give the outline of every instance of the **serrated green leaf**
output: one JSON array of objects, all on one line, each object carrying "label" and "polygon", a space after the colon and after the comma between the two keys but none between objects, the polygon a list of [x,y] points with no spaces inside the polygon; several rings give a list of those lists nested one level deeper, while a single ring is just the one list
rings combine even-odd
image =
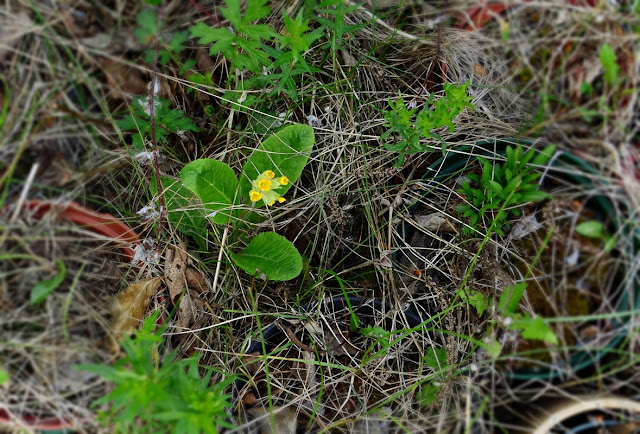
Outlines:
[{"label": "serrated green leaf", "polygon": [[476,309],[478,315],[482,316],[488,307],[490,299],[479,291],[469,289],[465,288],[458,291],[458,295],[460,296],[461,300],[467,302]]},{"label": "serrated green leaf", "polygon": [[252,22],[260,19],[269,17],[272,9],[267,5],[269,0],[248,0],[244,18],[243,19],[243,24],[248,24]]},{"label": "serrated green leaf", "polygon": [[208,211],[212,211],[210,217],[212,221],[217,224],[227,224],[232,218],[232,210],[237,192],[238,182],[236,175],[228,165],[220,161],[209,159],[200,159],[187,164],[182,170],[180,175],[182,182],[186,188],[192,191],[197,195]]},{"label": "serrated green leaf", "polygon": [[439,384],[427,383],[421,386],[416,395],[416,399],[419,404],[420,405],[425,407],[431,405],[437,398],[437,396],[443,385]]},{"label": "serrated green leaf", "polygon": [[223,16],[236,28],[240,27],[242,24],[241,9],[240,0],[225,0],[226,7],[221,7],[221,11]]},{"label": "serrated green leaf", "polygon": [[57,260],[58,272],[54,277],[40,281],[32,288],[30,296],[30,305],[36,305],[44,301],[64,280],[66,276],[66,266],[62,260]]},{"label": "serrated green leaf", "polygon": [[136,20],[137,26],[134,32],[137,39],[143,44],[148,44],[154,41],[158,31],[158,27],[157,16],[154,10],[144,9],[138,15]]},{"label": "serrated green leaf", "polygon": [[604,70],[604,79],[608,84],[613,85],[618,82],[618,75],[620,67],[617,63],[616,55],[614,50],[607,44],[603,44],[600,50],[600,58],[601,64]]},{"label": "serrated green leaf", "polygon": [[289,179],[289,184],[280,188],[278,192],[282,197],[299,178],[307,162],[315,143],[314,129],[307,125],[296,124],[285,127],[265,140],[256,149],[243,166],[239,184],[242,196],[248,204],[250,200],[249,193],[252,188],[251,182],[266,170],[273,170],[278,176],[283,175]]},{"label": "serrated green leaf", "polygon": [[584,222],[576,226],[575,231],[579,234],[585,237],[592,238],[600,239],[604,237],[606,233],[604,224],[601,222],[593,220]]},{"label": "serrated green leaf", "polygon": [[246,248],[239,253],[231,253],[231,257],[237,265],[248,273],[253,275],[258,271],[266,275],[269,280],[278,281],[284,281],[293,279],[301,273],[302,269],[302,259],[298,251],[293,244],[284,237],[273,232],[261,233],[254,237]]},{"label": "serrated green leaf", "polygon": [[429,346],[426,350],[424,357],[424,361],[426,365],[435,369],[441,369],[447,365],[447,355],[446,348],[442,347],[436,348]]},{"label": "serrated green leaf", "polygon": [[539,340],[547,342],[556,345],[558,344],[558,338],[554,332],[544,321],[541,317],[532,318],[527,316],[522,318],[514,318],[509,328],[516,330],[522,330],[522,337],[526,339]]}]

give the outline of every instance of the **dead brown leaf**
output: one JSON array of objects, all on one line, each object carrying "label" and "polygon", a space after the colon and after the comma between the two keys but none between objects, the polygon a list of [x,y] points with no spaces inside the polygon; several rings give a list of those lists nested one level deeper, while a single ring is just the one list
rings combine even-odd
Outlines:
[{"label": "dead brown leaf", "polygon": [[141,72],[124,64],[124,60],[121,62],[111,59],[104,58],[102,61],[102,66],[106,76],[109,86],[113,91],[114,98],[126,99],[127,94],[132,95],[145,95],[147,92],[146,81],[144,80]]},{"label": "dead brown leaf", "polygon": [[[199,317],[204,308],[204,304],[197,295],[196,291],[200,293],[209,288],[208,287],[205,277],[200,273],[194,269],[188,267],[189,260],[186,248],[186,244],[182,243],[172,249],[168,250],[165,263],[165,279],[169,292],[171,300],[174,304],[178,303],[177,316],[177,326],[184,329],[188,329]],[[193,293],[188,288],[194,289]]]},{"label": "dead brown leaf", "polygon": [[189,288],[194,290],[201,294],[209,289],[209,286],[206,277],[199,271],[193,268],[189,267],[186,273],[186,278],[187,284]]},{"label": "dead brown leaf", "polygon": [[185,244],[181,242],[181,244],[167,251],[165,262],[165,278],[167,286],[169,290],[171,301],[175,303],[176,299],[183,291],[187,285],[186,275],[187,267],[187,253]]},{"label": "dead brown leaf", "polygon": [[119,350],[118,340],[123,333],[129,334],[136,330],[143,320],[144,314],[150,303],[152,297],[157,291],[161,281],[160,277],[145,279],[130,285],[119,293],[114,299],[112,305],[112,323],[110,333],[107,339],[106,345],[108,350],[112,353],[117,353]]}]

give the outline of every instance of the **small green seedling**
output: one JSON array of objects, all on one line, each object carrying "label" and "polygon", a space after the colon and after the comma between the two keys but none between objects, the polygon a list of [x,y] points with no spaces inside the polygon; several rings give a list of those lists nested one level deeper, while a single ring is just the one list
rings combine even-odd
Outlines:
[{"label": "small green seedling", "polygon": [[607,44],[602,44],[599,55],[601,64],[604,70],[604,80],[608,85],[616,87],[618,84],[618,78],[620,67],[617,63],[616,55],[614,50]]},{"label": "small green seedling", "polygon": [[384,145],[387,150],[399,153],[397,163],[398,168],[403,165],[406,154],[429,152],[433,149],[433,145],[421,142],[422,139],[439,142],[444,156],[447,144],[435,131],[446,126],[451,133],[455,128],[454,121],[465,108],[476,110],[471,103],[472,98],[467,93],[468,82],[462,85],[457,85],[448,83],[444,83],[445,96],[434,101],[434,94],[430,96],[422,110],[416,116],[417,108],[409,109],[401,96],[395,101],[389,101],[392,110],[385,112],[385,118],[387,131],[381,135],[381,140],[392,139]]},{"label": "small green seedling", "polygon": [[[162,334],[166,329],[165,325],[155,332],[158,311],[144,322],[141,330],[135,333],[135,338],[125,335],[122,344],[125,356],[112,366],[101,364],[77,365],[77,369],[93,373],[114,384],[114,388],[110,393],[94,402],[93,405],[104,409],[99,412],[99,418],[105,425],[116,432],[127,433],[204,433],[217,434],[221,428],[232,429],[226,410],[231,407],[230,396],[224,393],[227,386],[235,379],[231,376],[219,383],[211,385],[212,369],[198,365],[199,356],[185,359],[177,359],[177,349],[162,357],[159,353],[163,340]],[[206,372],[202,377],[200,373],[201,369]]]},{"label": "small green seedling", "polygon": [[[225,163],[210,159],[200,159],[187,164],[181,171],[181,178],[183,186],[194,193],[203,204],[209,218],[214,224],[236,226],[240,227],[253,217],[251,209],[243,208],[242,204],[250,204],[253,208],[270,207],[286,200],[284,196],[301,174],[308,160],[315,142],[313,129],[306,125],[289,125],[265,140],[246,161],[239,180],[232,168]],[[270,280],[279,281],[292,279],[298,276],[302,270],[302,258],[293,244],[284,237],[272,232],[263,232],[253,238],[242,252],[229,252],[230,258],[241,268],[253,276],[258,271],[263,274]]]},{"label": "small green seedling", "polygon": [[[155,137],[157,142],[163,144],[168,144],[169,133],[178,133],[182,131],[198,131],[196,125],[188,118],[184,114],[183,110],[170,109],[170,101],[154,96]],[[133,99],[131,113],[127,115],[122,119],[116,122],[117,126],[123,131],[135,131],[132,142],[134,151],[139,152],[144,150],[145,138],[151,138],[151,123],[149,97]]]},{"label": "small green seedling", "polygon": [[[550,198],[550,195],[539,190],[536,181],[542,174],[535,172],[537,166],[542,166],[550,159],[555,150],[555,145],[550,145],[536,156],[533,149],[524,154],[522,148],[519,144],[514,150],[509,145],[506,149],[506,160],[503,164],[497,163],[493,165],[485,157],[477,157],[482,166],[482,172],[480,176],[472,173],[466,176],[470,181],[464,181],[460,192],[466,196],[467,202],[458,208],[459,213],[464,217],[469,218],[469,225],[463,230],[467,234],[473,234],[487,211],[498,211],[493,217],[492,230],[498,234],[504,236],[503,227],[509,227],[507,220],[509,213],[519,217],[520,211],[517,206]],[[471,187],[471,181],[475,186]]]},{"label": "small green seedling", "polygon": [[615,246],[617,242],[616,237],[607,233],[605,226],[602,222],[591,220],[592,221],[587,221],[577,225],[575,229],[577,233],[585,237],[604,241],[604,248],[605,252],[610,252]]},{"label": "small green seedling", "polygon": [[[499,298],[495,311],[500,316],[504,318],[504,324],[507,329],[521,332],[521,336],[525,339],[532,340],[541,340],[552,344],[557,345],[558,341],[557,337],[553,331],[541,317],[532,317],[527,314],[522,314],[518,312],[520,301],[526,290],[527,286],[526,282],[520,282],[504,289]],[[466,301],[477,310],[478,315],[483,315],[493,304],[493,300],[479,291],[464,288],[458,291],[458,295],[462,301]],[[496,320],[491,319],[492,326],[496,325]]]},{"label": "small green seedling", "polygon": [[36,305],[43,302],[64,280],[66,276],[66,266],[62,260],[57,260],[58,272],[54,277],[40,281],[32,288],[30,298],[30,305]]}]

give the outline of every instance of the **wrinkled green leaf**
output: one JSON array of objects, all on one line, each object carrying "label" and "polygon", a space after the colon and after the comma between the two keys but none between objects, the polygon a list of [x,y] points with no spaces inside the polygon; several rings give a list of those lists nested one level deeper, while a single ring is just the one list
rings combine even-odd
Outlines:
[{"label": "wrinkled green leaf", "polygon": [[246,248],[239,253],[231,253],[232,258],[238,266],[253,276],[258,271],[266,275],[269,280],[278,281],[290,280],[298,276],[302,270],[302,259],[300,254],[294,245],[284,237],[273,232],[261,233],[254,237]]},{"label": "wrinkled green leaf", "polygon": [[207,210],[212,212],[209,216],[214,223],[219,224],[226,224],[232,219],[232,210],[236,195],[238,183],[237,177],[232,169],[226,163],[211,159],[200,159],[187,164],[182,170],[180,175],[183,185],[188,189],[194,192],[202,202]]},{"label": "wrinkled green leaf", "polygon": [[440,347],[441,348],[428,347],[424,356],[424,361],[426,365],[435,369],[441,369],[447,365],[447,357],[446,348]]},{"label": "wrinkled green leaf", "polygon": [[[201,250],[206,250],[207,246],[206,242],[207,234],[207,222],[202,210],[194,207],[198,200],[197,196],[180,182],[166,177],[161,178],[165,207],[168,212],[168,219],[175,229],[187,236],[191,236],[196,242]],[[150,185],[152,194],[157,195],[157,184],[151,181]]]},{"label": "wrinkled green leaf", "polygon": [[30,299],[30,304],[35,305],[44,301],[64,280],[66,276],[66,266],[62,260],[58,260],[57,263],[59,271],[54,277],[40,281],[32,289]]}]

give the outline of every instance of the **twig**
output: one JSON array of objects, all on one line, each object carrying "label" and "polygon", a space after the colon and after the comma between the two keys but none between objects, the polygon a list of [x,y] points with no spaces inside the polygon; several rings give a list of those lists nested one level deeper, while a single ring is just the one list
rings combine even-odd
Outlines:
[{"label": "twig", "polygon": [[441,47],[441,29],[439,25],[437,28],[437,39],[436,52],[432,63],[425,79],[422,86],[426,92],[428,91],[427,86],[436,64],[439,62]]},{"label": "twig", "polygon": [[28,193],[29,189],[32,184],[36,174],[39,167],[39,163],[35,162],[32,166],[26,181],[21,192],[19,199],[10,220],[11,223],[14,223],[18,216]]},{"label": "twig", "polygon": [[217,260],[216,268],[214,278],[211,293],[215,294],[217,286],[218,277],[220,272],[223,252],[229,230],[229,225],[226,225],[224,230],[223,235]]},{"label": "twig", "polygon": [[159,210],[158,233],[156,246],[156,250],[160,251],[162,233],[164,210],[163,190],[159,172],[158,151],[156,148],[155,111],[154,96],[155,98],[155,88],[157,80],[157,70],[159,46],[159,35],[161,31],[162,16],[164,11],[164,2],[162,2],[158,8],[157,21],[157,31],[155,38],[154,58],[149,100],[149,108],[152,146],[153,151],[154,167],[159,198]]},{"label": "twig", "polygon": [[217,18],[211,14],[198,3],[194,0],[189,0],[190,5],[191,4],[198,9],[217,25],[222,26],[223,25],[221,21]]},{"label": "twig", "polygon": [[[311,353],[315,353],[314,349],[301,342],[294,333],[289,326],[285,326],[284,329],[287,335],[292,341],[296,346],[303,350]],[[323,350],[318,350],[318,354],[323,354],[327,352]]]}]

